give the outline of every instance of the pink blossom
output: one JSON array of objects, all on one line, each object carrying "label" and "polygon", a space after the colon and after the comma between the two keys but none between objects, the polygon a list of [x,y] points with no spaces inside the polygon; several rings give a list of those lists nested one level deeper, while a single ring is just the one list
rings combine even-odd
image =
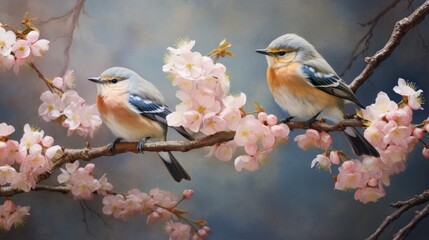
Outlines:
[{"label": "pink blossom", "polygon": [[12,50],[16,58],[21,59],[23,59],[29,57],[31,52],[31,42],[30,42],[26,40],[20,39],[15,42],[16,43],[12,46]]},{"label": "pink blossom", "polygon": [[318,169],[322,169],[331,172],[331,162],[329,158],[326,155],[322,154],[318,154],[316,158],[312,160],[311,167],[312,168],[316,166],[317,166]]},{"label": "pink blossom", "polygon": [[195,44],[195,41],[193,40],[191,41],[183,41],[179,44],[177,49],[170,47],[167,48],[168,51],[173,54],[178,55],[189,53],[191,52],[191,50]]},{"label": "pink blossom", "polygon": [[383,189],[372,187],[363,187],[365,188],[361,188],[357,189],[354,195],[354,199],[359,201],[365,204],[369,202],[375,202],[379,199],[385,196],[385,193]]},{"label": "pink blossom", "polygon": [[356,160],[346,160],[339,168],[339,173],[337,177],[337,180],[335,184],[335,189],[340,190],[354,189],[365,186],[369,178],[368,174],[363,167],[362,163],[360,161]]},{"label": "pink blossom", "polygon": [[411,83],[408,82],[401,78],[399,78],[398,81],[398,86],[395,86],[393,89],[395,92],[405,97],[407,97],[407,100],[408,106],[415,110],[419,110],[424,108],[421,107],[421,102],[420,95],[421,95],[423,91],[421,90],[417,90],[416,92],[416,87]]},{"label": "pink blossom", "polygon": [[429,148],[425,147],[424,147],[422,151],[422,153],[424,157],[429,159]]},{"label": "pink blossom", "polygon": [[390,165],[393,163],[396,163],[404,161],[406,159],[407,149],[406,147],[398,145],[389,145],[385,150],[380,153],[380,158],[383,163],[389,166]]},{"label": "pink blossom", "polygon": [[383,92],[379,92],[376,99],[375,103],[368,106],[364,109],[362,109],[363,117],[368,120],[371,121],[375,121],[380,119],[384,117],[388,112],[392,111],[396,111],[398,108],[397,104],[395,102],[391,101],[387,94]]},{"label": "pink blossom", "polygon": [[413,113],[411,108],[407,106],[403,107],[394,111],[391,111],[386,114],[386,119],[389,121],[395,121],[397,125],[404,126],[410,125],[412,120],[412,113]]},{"label": "pink blossom", "polygon": [[384,127],[387,123],[384,121],[380,121],[376,121],[371,123],[373,124],[366,129],[365,128],[364,135],[365,139],[367,139],[374,147],[378,147],[380,149],[384,149],[387,145],[384,141],[384,137],[385,135],[383,131]]},{"label": "pink blossom", "polygon": [[37,57],[43,56],[44,52],[48,50],[49,48],[49,41],[44,39],[41,39],[39,40],[40,33],[36,31],[31,31],[27,34],[26,38],[31,44],[31,51],[34,56],[39,56]]},{"label": "pink blossom", "polygon": [[15,65],[16,61],[15,62],[15,57],[12,55],[9,55],[5,56],[1,58],[0,59],[3,66],[4,67],[7,69],[9,69],[13,66]]},{"label": "pink blossom", "polygon": [[227,107],[226,109],[225,107],[219,115],[226,121],[227,125],[226,127],[230,130],[235,131],[240,122],[241,117],[241,113],[239,109],[237,108]]},{"label": "pink blossom", "polygon": [[98,181],[100,185],[101,186],[97,189],[97,193],[100,195],[105,196],[107,193],[113,189],[113,185],[107,181],[107,179],[106,174],[103,174],[101,178]]},{"label": "pink blossom", "polygon": [[339,152],[337,151],[331,151],[329,157],[329,159],[332,164],[336,164],[336,165],[340,163],[340,161]]},{"label": "pink blossom", "polygon": [[0,229],[9,230],[10,230],[12,226],[17,226],[23,223],[25,217],[31,214],[29,214],[30,207],[28,206],[23,207],[19,206],[16,206],[14,202],[11,200],[6,200],[3,205],[0,205]]},{"label": "pink blossom", "polygon": [[[17,141],[13,140],[8,140],[6,143],[6,147],[4,156],[2,156],[3,158],[3,163],[11,165],[16,161],[17,163],[21,163],[23,159],[26,156],[19,151],[19,144]],[[2,165],[1,163],[1,159],[0,161],[0,165]]]},{"label": "pink blossom", "polygon": [[31,128],[29,124],[25,124],[24,127],[24,132],[23,136],[20,141],[20,149],[26,150],[30,150],[33,146],[37,147],[39,147],[34,145],[38,145],[41,146],[39,144],[42,140],[44,133],[44,131],[38,131]]},{"label": "pink blossom", "polygon": [[184,190],[182,195],[184,199],[188,199],[192,198],[192,197],[194,193],[195,192],[191,189],[186,189]]},{"label": "pink blossom", "polygon": [[234,162],[235,169],[240,172],[244,169],[251,171],[255,171],[255,170],[259,169],[259,165],[255,158],[249,155],[242,155],[238,157],[237,157]]},{"label": "pink blossom", "polygon": [[275,115],[271,114],[267,116],[266,121],[268,125],[272,126],[276,124],[277,124],[278,119],[277,118]]},{"label": "pink blossom", "polygon": [[102,201],[103,205],[102,212],[106,215],[112,215],[116,218],[120,218],[122,212],[125,204],[125,198],[123,195],[119,194],[113,195],[109,194],[105,196],[104,196]]},{"label": "pink blossom", "polygon": [[311,147],[315,147],[319,146],[320,135],[318,131],[313,129],[307,129],[305,133],[306,134],[296,136],[294,140],[295,141],[296,141],[299,147],[304,150],[308,150]]},{"label": "pink blossom", "polygon": [[14,32],[12,31],[7,31],[2,27],[0,27],[0,54],[5,57],[8,56],[10,56],[10,54],[12,50],[12,46],[15,42],[16,40],[16,36]]},{"label": "pink blossom", "polygon": [[424,130],[421,128],[414,128],[413,133],[412,135],[416,138],[419,139],[423,137],[424,135]]},{"label": "pink blossom", "polygon": [[237,146],[234,141],[229,141],[227,142],[212,146],[209,153],[208,152],[207,157],[211,157],[214,153],[215,157],[222,161],[227,161],[231,160],[235,151],[237,147]]},{"label": "pink blossom", "polygon": [[63,110],[70,105],[82,105],[86,101],[81,97],[79,95],[76,91],[72,90],[69,90],[65,91],[61,98],[61,110]]},{"label": "pink blossom", "polygon": [[59,95],[50,91],[45,91],[40,97],[41,101],[43,102],[40,106],[38,110],[39,115],[46,121],[54,120],[58,118],[61,114],[61,99]]},{"label": "pink blossom", "polygon": [[275,137],[281,139],[287,139],[290,132],[290,128],[286,124],[282,123],[280,124],[271,126],[270,129],[274,136]]},{"label": "pink blossom", "polygon": [[[202,122],[202,118],[203,118],[199,112],[192,110],[184,113],[183,114],[183,127],[188,128],[192,131],[194,132],[198,132],[200,128]],[[170,113],[169,117],[171,115]]]},{"label": "pink blossom", "polygon": [[[80,110],[79,117],[80,125],[77,129],[78,133],[82,136],[86,136],[88,134],[92,137],[93,132],[102,124],[102,121],[99,115],[97,108],[95,104],[91,105],[83,105]],[[71,129],[69,128],[69,130],[73,130]]]},{"label": "pink blossom", "polygon": [[0,138],[3,138],[8,136],[14,132],[15,130],[15,128],[14,127],[3,122],[4,123],[0,123]]},{"label": "pink blossom", "polygon": [[78,104],[69,104],[64,110],[64,114],[66,117],[66,118],[62,124],[65,127],[70,129],[68,130],[76,130],[81,124],[81,120],[82,106]]},{"label": "pink blossom", "polygon": [[13,189],[17,189],[21,190],[25,192],[29,192],[34,185],[36,184],[33,178],[28,178],[26,174],[24,173],[18,172],[12,180],[11,182],[11,186]]},{"label": "pink blossom", "polygon": [[386,134],[383,139],[383,140],[386,144],[393,145],[401,146],[405,148],[408,144],[408,143],[412,141],[412,130],[411,126],[396,126],[396,124],[391,125],[389,122],[384,128],[384,132],[386,132]]},{"label": "pink blossom", "polygon": [[212,112],[205,115],[203,119],[203,127],[199,130],[206,135],[210,135],[215,133],[218,132],[222,131],[226,128],[227,124],[227,122],[221,117]]},{"label": "pink blossom", "polygon": [[8,165],[2,165],[4,166],[0,166],[0,185],[4,185],[12,182],[12,179],[14,179],[16,175],[17,172],[16,171],[14,168]]},{"label": "pink blossom", "polygon": [[169,235],[169,239],[172,240],[180,240],[191,239],[191,229],[190,225],[184,224],[180,222],[167,221],[166,224],[165,229]]}]

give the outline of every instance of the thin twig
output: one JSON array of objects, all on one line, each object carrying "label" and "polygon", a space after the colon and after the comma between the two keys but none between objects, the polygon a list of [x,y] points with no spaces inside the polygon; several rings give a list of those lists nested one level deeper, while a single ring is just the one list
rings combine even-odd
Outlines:
[{"label": "thin twig", "polygon": [[393,239],[396,240],[400,240],[405,239],[412,230],[421,220],[429,215],[429,204],[422,210],[417,212],[413,219],[407,225],[401,229],[395,234]]},{"label": "thin twig", "polygon": [[[359,25],[363,27],[368,26],[370,27],[367,31],[358,42],[357,42],[355,47],[351,54],[351,58],[344,70],[339,74],[339,76],[343,76],[351,67],[358,56],[365,54],[368,50],[370,43],[371,40],[373,36],[373,32],[378,23],[380,19],[397,5],[401,0],[394,0],[374,17],[374,18],[365,23],[359,23]],[[365,46],[360,50],[358,49],[360,49],[363,44]]]},{"label": "thin twig", "polygon": [[365,61],[367,65],[360,75],[358,75],[350,85],[350,87],[354,92],[371,76],[373,72],[385,59],[389,57],[400,43],[402,39],[410,29],[422,22],[423,20],[429,12],[429,0],[427,0],[420,6],[410,15],[397,22],[394,27],[393,31],[388,41],[383,48],[376,52],[376,54],[371,57],[366,57]]},{"label": "thin twig", "polygon": [[404,201],[400,201],[396,203],[391,204],[392,207],[398,208],[398,209],[384,219],[384,220],[372,235],[367,238],[367,240],[374,240],[378,238],[379,236],[385,229],[388,226],[394,221],[397,219],[405,212],[409,209],[415,206],[425,203],[429,201],[429,190],[426,190],[421,194],[414,197],[408,200]]}]

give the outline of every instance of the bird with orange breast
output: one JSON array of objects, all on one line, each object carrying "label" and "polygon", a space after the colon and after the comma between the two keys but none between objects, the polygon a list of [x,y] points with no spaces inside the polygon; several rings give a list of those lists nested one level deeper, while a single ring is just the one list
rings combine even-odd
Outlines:
[{"label": "bird with orange breast", "polygon": [[[277,38],[270,43],[266,49],[260,49],[255,51],[266,56],[268,64],[267,73],[267,81],[269,88],[277,103],[281,108],[289,113],[291,117],[296,117],[307,120],[308,125],[318,117],[337,123],[345,119],[344,108],[344,104],[346,100],[354,103],[360,107],[364,107],[357,99],[354,94],[345,82],[341,79],[327,62],[307,40],[295,34],[286,34]],[[348,141],[357,155],[362,155],[362,154],[379,157],[379,153],[354,127],[347,127],[344,132]]]},{"label": "bird with orange breast", "polygon": [[[117,138],[110,147],[112,147],[122,139],[129,142],[138,142],[137,150],[142,153],[144,144],[147,140],[153,138],[161,141],[165,141],[168,127],[166,117],[171,111],[167,106],[161,92],[150,82],[144,79],[137,73],[129,69],[121,67],[113,67],[106,70],[98,77],[92,77],[88,80],[97,83],[98,94],[97,97],[97,106],[101,117],[111,131]],[[172,177],[179,183],[182,179],[190,180],[190,177],[171,152],[158,152],[158,154],[167,168]],[[190,141],[194,138],[181,127],[180,127],[173,128]]]}]

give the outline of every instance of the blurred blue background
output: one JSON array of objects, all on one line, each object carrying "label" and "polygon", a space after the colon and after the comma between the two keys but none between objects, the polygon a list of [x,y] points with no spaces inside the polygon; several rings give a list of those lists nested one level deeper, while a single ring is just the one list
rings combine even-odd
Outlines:
[{"label": "blurred blue background", "polygon": [[[174,45],[177,40],[184,37],[196,40],[195,50],[207,55],[224,37],[232,42],[236,57],[222,60],[231,76],[231,92],[245,92],[248,99],[247,110],[253,110],[252,100],[256,100],[270,113],[286,116],[274,102],[265,83],[266,60],[252,50],[266,47],[273,39],[285,33],[294,32],[309,40],[339,73],[345,69],[357,42],[369,28],[358,25],[372,19],[392,1],[353,1],[229,0],[179,0],[175,1],[159,0],[85,1],[85,12],[81,14],[70,51],[69,69],[73,69],[77,75],[76,89],[91,104],[95,102],[96,87],[85,79],[91,76],[97,76],[105,69],[112,66],[123,66],[133,69],[158,86],[164,92],[170,107],[179,102],[174,95],[176,90],[165,77],[161,69],[166,48]],[[387,215],[395,210],[388,205],[398,200],[405,200],[429,188],[429,161],[421,156],[421,144],[409,155],[406,171],[391,178],[391,186],[386,188],[387,196],[375,203],[363,204],[354,200],[352,192],[335,191],[331,174],[310,168],[311,161],[320,150],[300,151],[292,140],[270,153],[270,160],[255,172],[235,172],[232,161],[227,163],[205,158],[206,150],[201,149],[186,153],[177,153],[177,157],[192,177],[192,181],[178,184],[172,180],[154,152],[142,155],[124,154],[113,157],[102,157],[94,160],[98,177],[105,173],[117,192],[123,192],[136,187],[144,191],[157,187],[180,194],[184,189],[193,188],[196,196],[182,206],[190,211],[190,217],[206,219],[213,231],[209,239],[362,239],[370,235]],[[144,216],[125,222],[105,216],[100,218],[71,197],[59,193],[33,192],[12,197],[20,205],[31,205],[31,214],[24,225],[11,231],[0,233],[2,239],[168,239],[162,224],[146,225]],[[44,122],[37,114],[40,94],[47,89],[30,68],[24,65],[17,76],[11,71],[0,71],[1,86],[0,95],[0,121],[14,125],[17,130],[11,137],[19,140],[26,122],[45,130],[46,134],[55,137],[56,143],[69,148],[81,148],[87,139],[93,147],[110,143],[115,138],[104,125],[91,139],[74,136],[65,138],[65,129],[53,123]],[[397,101],[401,98],[392,91],[399,77],[417,83],[428,99],[429,54],[428,47],[429,41],[428,18],[409,32],[392,55],[378,67],[370,78],[357,92],[357,96],[364,105],[372,104],[379,91],[384,91]],[[39,19],[36,24],[67,13],[75,5],[75,1],[41,0],[1,0],[0,5],[0,22],[18,26],[25,12]],[[40,26],[41,37],[51,40],[50,48],[45,57],[34,61],[47,76],[59,76],[67,58],[64,53],[71,18],[50,21]],[[424,1],[402,1],[380,19],[373,32],[367,55],[372,55],[385,44],[396,21],[406,16]],[[413,216],[412,210],[385,231],[380,239],[388,239]],[[361,55],[343,77],[348,84],[362,71],[364,64]],[[427,239],[429,219],[424,219],[410,235],[410,239]],[[350,152],[341,134],[335,133],[334,147]],[[101,213],[100,197],[95,197],[94,201],[84,203],[96,212]],[[414,122],[418,123],[428,117],[427,109],[415,113]],[[48,183],[56,184],[57,169]],[[291,135],[291,140],[303,130],[296,130]],[[170,139],[183,139],[172,132]]]}]

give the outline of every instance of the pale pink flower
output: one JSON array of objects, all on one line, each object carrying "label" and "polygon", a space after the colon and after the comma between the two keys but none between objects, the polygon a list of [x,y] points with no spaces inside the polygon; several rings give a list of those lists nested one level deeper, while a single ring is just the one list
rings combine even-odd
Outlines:
[{"label": "pale pink flower", "polygon": [[113,215],[115,218],[119,218],[124,207],[125,203],[125,198],[123,195],[119,194],[113,195],[111,194],[107,194],[109,195],[104,196],[102,201],[103,205],[102,212],[106,215]]},{"label": "pale pink flower", "polygon": [[245,169],[249,171],[254,171],[258,169],[259,169],[259,164],[257,160],[254,156],[246,155],[241,155],[235,159],[234,164],[236,171],[242,172],[242,169]]},{"label": "pale pink flower", "polygon": [[44,39],[41,39],[39,40],[40,33],[36,31],[31,31],[26,35],[26,39],[31,43],[31,51],[34,56],[39,56],[37,57],[43,56],[44,52],[48,50],[49,48],[49,41]]},{"label": "pale pink flower", "polygon": [[29,57],[31,52],[31,42],[30,42],[26,40],[20,39],[15,42],[16,43],[12,46],[12,50],[14,54],[17,59],[23,59]]},{"label": "pale pink flower", "polygon": [[385,193],[383,189],[372,187],[363,187],[365,188],[361,188],[357,189],[354,195],[354,199],[359,201],[365,204],[369,202],[375,202],[379,199],[385,196]]},{"label": "pale pink flower", "polygon": [[6,68],[6,69],[10,69],[11,67],[15,65],[16,61],[15,62],[15,57],[12,55],[7,55],[9,56],[5,56],[1,58],[0,59],[2,63],[2,66]]},{"label": "pale pink flower", "polygon": [[34,184],[35,187],[35,183],[34,179],[30,178],[29,179],[25,173],[18,172],[12,180],[11,182],[11,186],[13,189],[17,189],[21,190],[25,192],[29,192]]},{"label": "pale pink flower", "polygon": [[[8,140],[6,143],[6,147],[4,150],[4,154],[2,154],[2,159],[0,159],[0,165],[7,164],[9,165],[13,165],[15,162],[19,163],[23,162],[22,161],[25,156],[20,150],[19,152],[19,144],[17,141],[13,140]],[[0,151],[1,153],[1,149]]]},{"label": "pale pink flower", "polygon": [[3,122],[4,123],[0,123],[0,138],[6,137],[13,133],[15,130],[15,128],[11,125],[9,125]]},{"label": "pale pink flower", "polygon": [[9,30],[10,31],[6,31],[3,27],[0,27],[0,54],[5,57],[8,56],[10,56],[10,54],[12,50],[12,46],[15,42],[16,40],[16,36],[14,32]]},{"label": "pale pink flower", "polygon": [[380,119],[384,117],[388,112],[392,111],[396,111],[398,108],[397,104],[395,102],[391,101],[387,94],[382,91],[378,93],[375,103],[368,106],[364,109],[362,109],[363,117],[368,120],[371,121],[375,121]]},{"label": "pale pink flower", "polygon": [[72,174],[68,182],[70,186],[71,193],[73,194],[76,199],[92,199],[93,194],[92,193],[96,191],[96,190],[100,188],[100,185],[98,181],[86,171],[83,170],[83,168],[79,168],[74,174]]},{"label": "pale pink flower", "polygon": [[424,135],[425,131],[421,128],[414,128],[413,133],[412,135],[418,139],[422,138]]},{"label": "pale pink flower", "polygon": [[230,95],[222,99],[222,101],[225,107],[228,108],[234,108],[238,109],[242,107],[246,102],[246,96],[244,93],[240,93],[240,94],[236,96]]},{"label": "pale pink flower", "polygon": [[12,181],[15,177],[17,172],[16,171],[14,168],[8,165],[2,165],[4,166],[0,166],[0,185],[4,185],[12,182]]},{"label": "pale pink flower", "polygon": [[[192,110],[191,111],[187,111],[183,113],[183,127],[187,128],[194,132],[198,132],[200,128],[202,121],[203,118],[199,112]],[[174,115],[169,119],[171,120],[175,115]],[[171,115],[170,113],[169,117]]]},{"label": "pale pink flower", "polygon": [[307,129],[305,133],[306,134],[299,135],[295,137],[294,141],[296,141],[299,147],[304,150],[308,150],[311,147],[318,147],[319,145],[320,135],[318,131],[313,129]]},{"label": "pale pink flower", "polygon": [[380,158],[383,163],[389,166],[390,165],[393,163],[396,163],[401,162],[406,160],[407,148],[403,146],[397,145],[389,145],[384,151],[380,152]]},{"label": "pale pink flower", "polygon": [[385,126],[384,131],[386,134],[383,139],[383,140],[386,144],[393,145],[391,144],[396,145],[404,147],[404,148],[407,147],[408,143],[412,141],[412,130],[411,126],[396,126],[396,122],[395,124],[390,124],[390,122]]},{"label": "pale pink flower", "polygon": [[54,120],[61,116],[61,99],[59,95],[50,91],[45,91],[40,97],[41,101],[43,102],[40,106],[38,110],[38,114],[46,121]]},{"label": "pale pink flower", "polygon": [[9,199],[5,201],[3,205],[0,205],[0,229],[9,230],[10,230],[12,226],[18,226],[23,223],[25,217],[31,214],[29,214],[30,207],[28,206],[23,207],[19,206],[16,206],[14,202],[13,201]]},{"label": "pale pink flower", "polygon": [[391,111],[386,114],[386,119],[389,121],[395,121],[397,125],[406,126],[411,124],[412,118],[412,113],[413,113],[411,108],[407,106],[403,107],[394,111]]},{"label": "pale pink flower", "polygon": [[79,117],[80,125],[77,130],[78,130],[79,135],[84,136],[88,134],[92,137],[93,132],[102,124],[102,121],[100,117],[98,112],[97,107],[94,103],[93,105],[84,105],[81,107]]},{"label": "pale pink flower", "polygon": [[63,112],[66,117],[66,118],[62,124],[63,127],[69,128],[69,130],[75,130],[81,125],[81,121],[82,107],[80,104],[69,104],[64,110],[64,112]]},{"label": "pale pink flower", "polygon": [[326,150],[330,147],[333,141],[333,140],[329,133],[325,132],[320,132],[320,139],[318,145],[319,148]]},{"label": "pale pink flower", "polygon": [[281,124],[275,125],[270,127],[271,132],[273,133],[274,137],[281,139],[287,139],[290,132],[290,128],[286,124],[282,123]]},{"label": "pale pink flower", "polygon": [[[180,111],[174,111],[166,116],[166,118],[168,126],[177,127],[179,127],[183,125],[185,127],[183,123],[184,123],[184,112]],[[197,114],[198,118],[200,117],[199,114]],[[199,128],[199,124],[197,124],[198,126]],[[198,129],[197,132],[199,129],[198,127]]]},{"label": "pale pink flower", "polygon": [[225,120],[227,124],[226,127],[230,130],[235,131],[240,122],[241,117],[241,113],[239,109],[238,108],[234,108],[228,107],[229,108],[224,108],[220,114],[219,115]]},{"label": "pale pink flower", "polygon": [[339,168],[339,173],[335,185],[335,189],[340,190],[354,189],[359,188],[365,186],[369,178],[368,174],[363,167],[362,163],[357,160],[346,160]]},{"label": "pale pink flower", "polygon": [[311,168],[315,167],[315,165],[318,169],[322,169],[331,172],[331,162],[329,158],[326,155],[322,154],[318,154],[316,158],[311,162]]},{"label": "pale pink flower", "polygon": [[54,158],[58,151],[60,151],[61,153],[62,149],[61,146],[57,145],[56,145],[49,147],[45,152],[45,156],[46,156],[48,160],[52,160]]},{"label": "pale pink flower", "polygon": [[106,174],[103,174],[103,175],[98,181],[100,185],[101,186],[97,189],[97,193],[103,196],[104,196],[110,191],[113,189],[113,185],[107,181],[107,179]]},{"label": "pale pink flower", "polygon": [[191,226],[187,224],[184,224],[180,222],[167,221],[166,224],[165,229],[169,235],[169,240],[185,240],[191,239]]},{"label": "pale pink flower", "polygon": [[57,88],[62,90],[66,90],[65,89],[64,79],[61,77],[56,77],[52,79],[52,84]]},{"label": "pale pink flower", "polygon": [[179,44],[177,49],[170,47],[169,47],[166,49],[172,53],[172,54],[179,55],[192,52],[191,51],[191,50],[195,44],[195,41],[193,40],[191,41],[183,41]]},{"label": "pale pink flower", "polygon": [[61,98],[61,110],[63,110],[70,105],[82,105],[86,101],[81,97],[79,95],[76,91],[72,90],[69,90],[65,91]]},{"label": "pale pink flower", "polygon": [[205,115],[203,119],[203,127],[199,130],[206,135],[211,135],[217,132],[223,131],[226,127],[227,126],[227,122],[221,117],[212,112]]},{"label": "pale pink flower", "polygon": [[173,70],[175,72],[182,77],[191,80],[195,80],[202,79],[203,77],[204,70],[202,67],[203,60],[203,56],[199,53],[197,52],[194,52],[190,53],[186,53],[182,54],[179,56],[172,56],[170,59],[174,65]]},{"label": "pale pink flower", "polygon": [[373,124],[366,129],[365,128],[364,135],[365,139],[367,139],[374,147],[378,147],[380,149],[384,149],[387,145],[384,141],[384,137],[385,135],[383,131],[384,127],[387,123],[384,121],[380,121],[376,121],[371,123]]},{"label": "pale pink flower", "polygon": [[271,114],[267,116],[266,121],[268,125],[272,126],[276,124],[277,124],[278,119],[277,118],[275,115]]},{"label": "pale pink flower", "polygon": [[233,140],[232,141],[228,141],[228,142],[215,145],[210,148],[210,152],[207,155],[207,157],[212,157],[210,156],[215,155],[215,157],[222,161],[227,161],[231,160],[235,151],[237,147],[237,146]]},{"label": "pale pink flower", "polygon": [[424,157],[429,159],[429,148],[425,147],[424,147],[422,151],[422,153]]},{"label": "pale pink flower", "polygon": [[194,193],[195,192],[191,189],[186,189],[184,190],[182,195],[184,199],[188,199],[192,198],[192,197]]},{"label": "pale pink flower", "polygon": [[340,157],[338,153],[338,151],[331,151],[329,157],[329,159],[332,164],[336,164],[336,165],[340,163]]},{"label": "pale pink flower", "polygon": [[39,131],[35,130],[32,129],[29,124],[25,124],[24,127],[24,132],[23,136],[20,141],[20,149],[25,150],[29,150],[35,145],[39,145],[39,144],[42,140],[44,133],[44,131],[43,130]]},{"label": "pale pink flower", "polygon": [[416,87],[411,83],[408,82],[401,78],[399,78],[398,81],[398,86],[395,86],[393,89],[395,92],[403,96],[408,98],[407,102],[410,107],[415,110],[419,110],[424,108],[421,107],[421,101],[420,96],[424,90],[420,90],[422,89],[416,91]]}]

